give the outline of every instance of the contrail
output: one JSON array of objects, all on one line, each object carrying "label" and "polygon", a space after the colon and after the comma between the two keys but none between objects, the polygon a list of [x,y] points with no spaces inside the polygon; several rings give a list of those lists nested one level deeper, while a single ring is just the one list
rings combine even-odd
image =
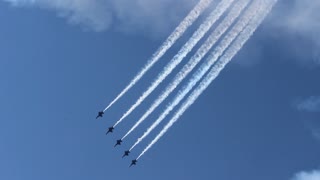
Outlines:
[{"label": "contrail", "polygon": [[210,54],[205,63],[203,63],[199,69],[194,73],[193,77],[189,80],[188,85],[182,88],[182,91],[180,90],[174,100],[169,104],[165,110],[153,124],[151,125],[143,136],[143,137],[139,138],[137,142],[132,148],[133,148],[154,129],[162,122],[165,118],[181,101],[192,89],[201,79],[210,68],[218,59],[239,34],[247,25],[251,19],[255,14],[259,4],[259,0],[255,1],[254,1],[241,17],[231,30],[228,33],[221,42],[211,54]]},{"label": "contrail", "polygon": [[178,26],[166,40],[160,47],[152,56],[148,61],[147,63],[141,70],[127,86],[121,92],[104,110],[104,112],[107,110],[117,101],[129,90],[136,84],[153,65],[167,52],[167,50],[171,48],[172,46],[184,33],[194,22],[202,13],[209,5],[212,1],[213,0],[201,0],[195,7]]},{"label": "contrail", "polygon": [[[233,7],[230,12],[213,32],[203,45],[201,46],[195,54],[190,60],[175,77],[174,79],[156,100],[146,112],[128,132],[123,138],[124,139],[140,125],[172,92],[183,80],[197,65],[203,58],[207,53],[220,38],[228,29],[231,26],[251,0],[239,0]],[[150,127],[147,130],[137,141],[131,148],[130,151],[144,139],[164,118],[160,118]]]},{"label": "contrail", "polygon": [[[277,0],[266,0],[262,2],[260,11],[253,18],[249,23],[247,27],[243,30],[231,46],[221,58],[216,65],[212,67],[210,71],[207,75],[201,82],[200,84],[191,94],[169,122],[163,129],[156,137],[145,149],[138,157],[137,160],[154,145],[170,128],[180,117],[195,101],[202,93],[212,82],[239,51],[247,41],[253,34],[257,28],[262,22],[266,16],[271,10],[273,6],[277,1]],[[267,1],[269,2],[269,4],[266,2]],[[261,0],[257,0],[257,2]]]},{"label": "contrail", "polygon": [[174,69],[185,57],[201,39],[211,27],[220,17],[228,8],[232,3],[235,0],[222,0],[217,7],[209,16],[205,21],[192,36],[188,41],[181,49],[165,67],[164,69],[152,83],[150,87],[142,94],[136,102],[136,103],[132,105],[128,111],[115,123],[114,127],[118,125],[121,122],[137,107],[154,91],[157,87]]}]

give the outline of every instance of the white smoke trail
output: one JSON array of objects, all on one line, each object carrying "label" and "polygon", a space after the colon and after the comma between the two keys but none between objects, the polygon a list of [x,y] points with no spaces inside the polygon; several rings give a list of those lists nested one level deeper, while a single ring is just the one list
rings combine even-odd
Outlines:
[{"label": "white smoke trail", "polygon": [[[163,129],[156,137],[144,150],[138,157],[137,159],[141,158],[160,138],[164,135],[181,116],[195,101],[219,74],[238,52],[252,35],[260,24],[261,24],[265,17],[270,11],[277,0],[263,0],[262,8],[252,20],[249,24],[240,34],[235,41],[216,65],[212,67],[212,68],[208,75],[203,79],[198,87],[191,94],[169,122]],[[264,1],[270,2],[268,3]],[[259,1],[261,0],[256,0]]]},{"label": "white smoke trail", "polygon": [[160,47],[152,56],[151,59],[149,59],[147,63],[141,70],[127,86],[121,92],[104,110],[104,112],[107,110],[117,101],[128,91],[136,84],[153,65],[167,52],[167,50],[171,48],[172,46],[184,33],[194,22],[202,13],[209,5],[212,1],[213,0],[201,0],[195,7],[186,17],[172,33]]},{"label": "white smoke trail", "polygon": [[[174,79],[168,86],[165,90],[155,101],[142,117],[137,122],[128,132],[123,138],[125,138],[136,128],[158,107],[183,80],[197,65],[203,58],[207,53],[219,39],[228,29],[231,26],[251,0],[240,0],[233,6],[230,12],[213,32],[202,46],[198,50],[195,54],[190,60],[175,77]],[[141,136],[131,148],[130,151],[144,139],[153,129],[157,127],[161,122],[164,118],[159,118],[153,125],[149,127],[145,133]]]},{"label": "white smoke trail", "polygon": [[148,134],[162,122],[165,118],[180,102],[192,89],[197,83],[217,60],[234,40],[237,36],[247,25],[253,16],[254,16],[258,9],[259,4],[259,0],[253,2],[250,6],[240,18],[238,21],[221,42],[217,47],[209,56],[205,63],[204,62],[201,66],[195,73],[187,85],[181,89],[183,90],[178,92],[178,94],[174,99],[167,107],[165,110],[159,117],[150,127],[146,132],[144,136],[148,133]]},{"label": "white smoke trail", "polygon": [[209,16],[205,21],[192,36],[188,41],[181,49],[165,67],[164,69],[152,83],[150,87],[142,94],[136,102],[136,103],[132,105],[128,111],[115,123],[114,127],[118,125],[121,122],[143,102],[158,86],[174,69],[185,57],[193,48],[198,42],[202,38],[215,22],[219,19],[232,3],[235,0],[222,0],[216,8]]}]

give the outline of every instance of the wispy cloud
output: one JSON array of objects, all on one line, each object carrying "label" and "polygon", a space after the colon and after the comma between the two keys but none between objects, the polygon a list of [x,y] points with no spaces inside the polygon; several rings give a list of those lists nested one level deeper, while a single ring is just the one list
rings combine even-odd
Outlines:
[{"label": "wispy cloud", "polygon": [[113,24],[116,29],[125,32],[131,32],[144,31],[141,33],[156,34],[161,34],[166,33],[174,27],[192,8],[198,1],[196,0],[174,0],[176,1],[168,0],[1,0],[9,3],[15,7],[34,7],[54,11],[58,14],[59,17],[64,17],[72,24],[77,24],[88,29],[99,31],[103,31],[109,29]]},{"label": "wispy cloud", "polygon": [[135,32],[139,32],[146,33],[153,35],[161,35],[165,32],[171,31],[193,7],[196,3],[200,2],[197,0],[112,0],[111,3],[114,16],[116,21],[117,21],[116,28],[121,31],[129,33]]},{"label": "wispy cloud", "polygon": [[300,63],[310,66],[320,65],[320,22],[319,24],[320,16],[320,1],[314,0],[294,0],[290,1],[283,1],[279,2],[268,22],[271,28],[270,33],[276,36],[285,36],[293,42],[289,44],[285,47],[291,50],[286,52],[289,53]]},{"label": "wispy cloud", "polygon": [[312,133],[313,131],[313,135],[316,139],[320,140],[320,129],[313,129]]},{"label": "wispy cloud", "polygon": [[296,108],[301,111],[314,112],[320,112],[320,98],[319,96],[317,97],[318,96],[313,96],[306,99],[302,100],[296,102]]},{"label": "wispy cloud", "polygon": [[313,170],[315,171],[305,172],[301,172],[296,174],[291,180],[319,180],[320,178],[320,170]]},{"label": "wispy cloud", "polygon": [[293,104],[293,107],[299,111],[303,112],[307,112],[302,114],[303,116],[303,120],[308,129],[310,129],[310,134],[312,134],[315,139],[320,140],[320,122],[318,116],[319,111],[320,113],[320,96],[310,96],[312,97],[304,98],[305,99],[300,98],[295,100]]},{"label": "wispy cloud", "polygon": [[67,18],[70,23],[75,24],[79,24],[86,28],[89,28],[96,31],[100,31],[104,30],[108,28],[111,22],[111,14],[108,8],[106,0],[2,0],[10,3],[16,7],[34,7],[53,10],[57,12],[58,16]]},{"label": "wispy cloud", "polygon": [[[284,0],[278,2],[266,20],[265,18],[264,25],[261,29],[260,34],[257,33],[253,39],[249,42],[239,54],[239,60],[235,62],[241,65],[250,67],[260,62],[260,60],[269,55],[264,50],[272,43],[279,43],[281,51],[277,51],[277,57],[287,59],[305,67],[311,68],[320,67],[320,22],[319,24],[320,16],[320,1],[316,0]],[[269,47],[268,51],[270,54]]]}]

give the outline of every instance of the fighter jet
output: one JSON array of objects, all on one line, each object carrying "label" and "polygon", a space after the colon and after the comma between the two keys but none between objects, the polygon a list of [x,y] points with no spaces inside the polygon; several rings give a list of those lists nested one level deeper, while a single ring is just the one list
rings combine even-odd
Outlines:
[{"label": "fighter jet", "polygon": [[107,132],[106,135],[109,133],[112,133],[114,129],[114,127],[109,127]]},{"label": "fighter jet", "polygon": [[123,156],[121,157],[124,158],[125,156],[129,156],[130,152],[128,149],[127,151],[125,151]]},{"label": "fighter jet", "polygon": [[119,141],[118,139],[114,147],[118,146],[116,145],[121,145],[122,141],[120,138]]},{"label": "fighter jet", "polygon": [[136,165],[137,161],[135,158],[133,161],[132,159],[132,162],[130,166],[128,167],[134,166],[132,165]]},{"label": "fighter jet", "polygon": [[104,113],[105,112],[101,111],[99,112],[98,113],[98,114],[96,118],[97,120],[99,117],[103,117]]}]

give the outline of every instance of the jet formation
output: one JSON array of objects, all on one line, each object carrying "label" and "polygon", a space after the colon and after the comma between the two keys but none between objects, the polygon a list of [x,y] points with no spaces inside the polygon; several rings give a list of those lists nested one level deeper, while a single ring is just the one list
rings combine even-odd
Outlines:
[{"label": "jet formation", "polygon": [[[187,34],[191,35],[187,41],[173,57],[164,67],[156,77],[141,94],[137,100],[123,114],[113,126],[109,128],[106,134],[112,133],[117,125],[123,121],[129,116],[151,96],[173,73],[175,75],[171,82],[166,83],[166,87],[156,98],[139,119],[123,137],[116,141],[115,147],[120,146],[123,140],[154,113],[166,101],[170,101],[163,109],[161,108],[162,113],[147,129],[144,133],[129,150],[124,153],[123,157],[128,156],[130,152],[154,130],[165,119],[170,118],[166,124],[153,140],[149,143],[137,158],[132,161],[130,167],[136,164],[141,157],[155,145],[194,103],[199,97],[220,74],[224,69],[238,53],[255,32],[278,0],[221,0],[213,5],[213,0],[198,0],[199,2],[179,24],[160,47],[156,51],[147,62],[147,63],[121,92],[110,102],[104,110],[99,112],[97,118],[103,117],[104,113],[111,107],[142,79],[145,75],[167,52],[184,34],[197,20],[208,7],[210,11],[196,27],[191,29],[196,31]],[[172,94],[176,94],[173,99],[170,98]],[[215,8],[209,8],[211,6],[216,6]],[[187,57],[189,59],[184,61]],[[187,83],[182,82],[187,81]]]},{"label": "jet formation", "polygon": [[[106,134],[107,136],[109,133],[113,133],[113,132],[115,128],[116,127],[112,126],[108,128]],[[117,143],[113,146],[116,147],[119,145],[120,146],[123,141],[121,140],[123,139],[119,139],[115,142]],[[121,157],[123,158],[127,156],[129,156],[130,152],[130,150],[126,150],[125,152],[124,150],[124,155]],[[101,117],[103,117],[104,113],[105,112],[101,111],[99,112],[98,113],[98,114],[96,118],[97,119]],[[133,161],[132,159],[131,165],[128,167],[130,167],[134,165],[136,165],[137,161],[135,158]]]}]

